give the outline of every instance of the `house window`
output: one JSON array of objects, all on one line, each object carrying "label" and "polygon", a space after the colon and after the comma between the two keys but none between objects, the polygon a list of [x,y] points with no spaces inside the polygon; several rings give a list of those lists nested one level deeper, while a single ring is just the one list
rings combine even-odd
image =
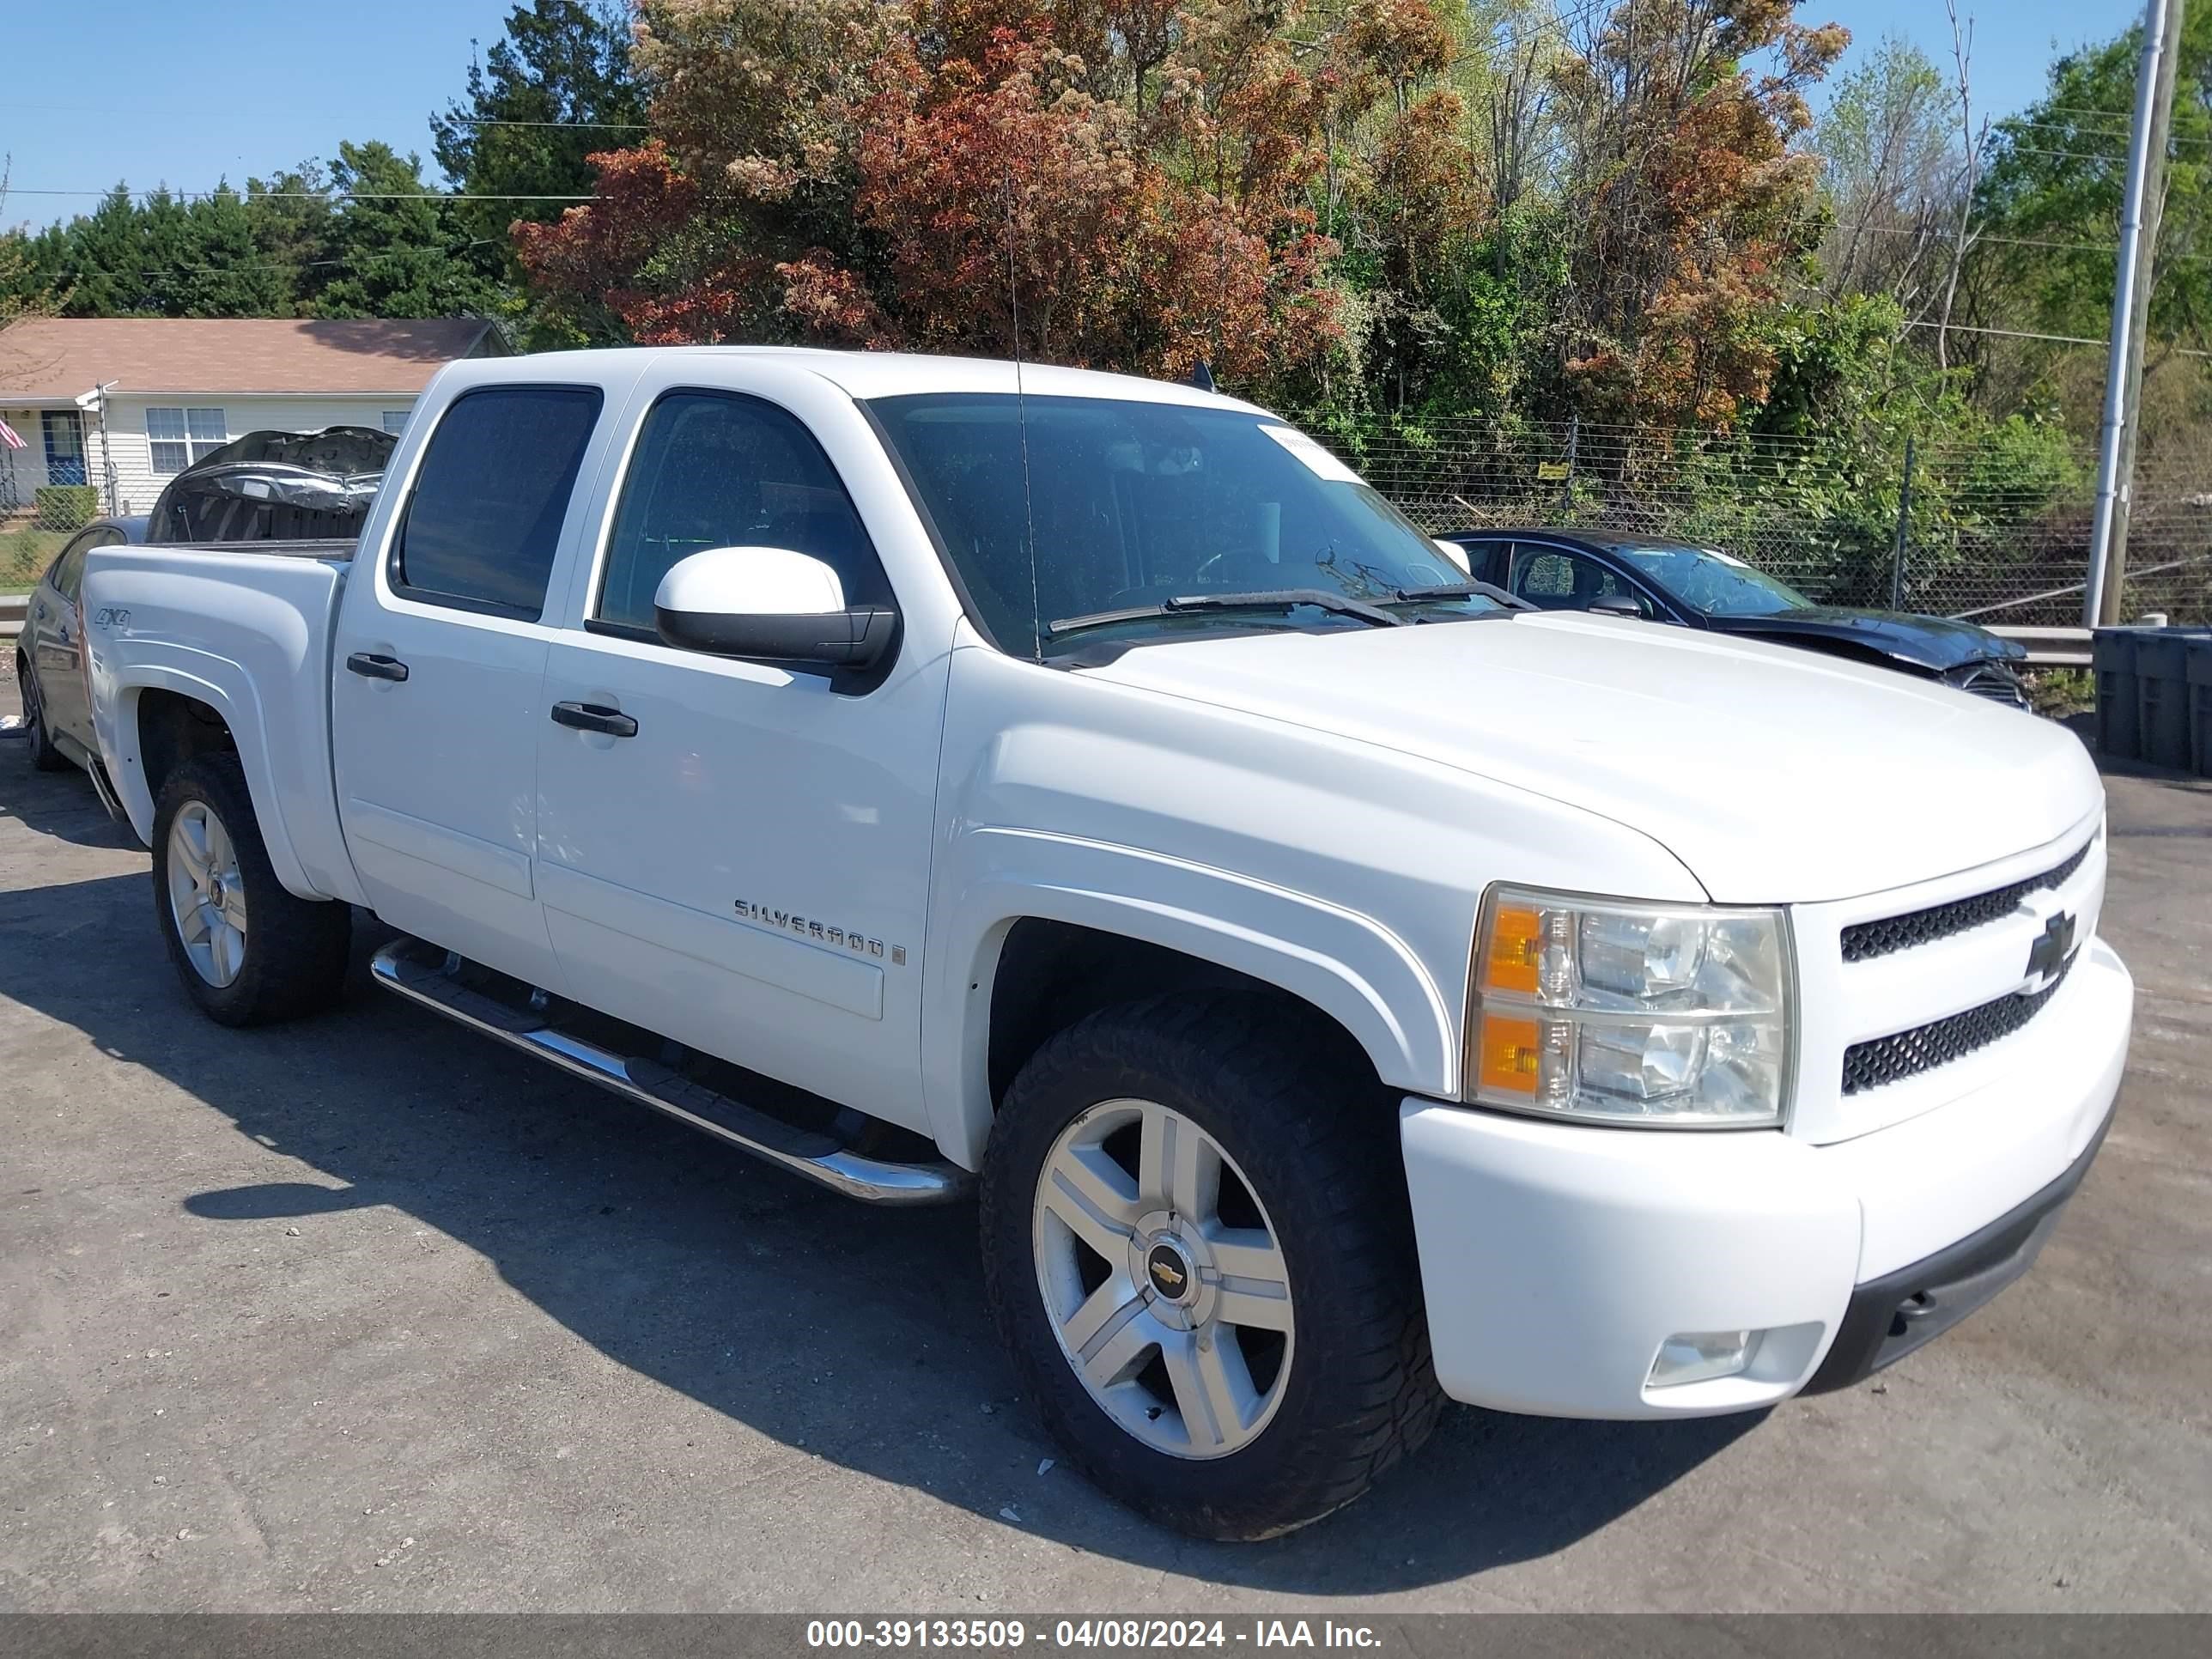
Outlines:
[{"label": "house window", "polygon": [[381,412],[381,428],[386,434],[397,436],[403,432],[410,411],[404,410],[386,410]]},{"label": "house window", "polygon": [[153,469],[156,474],[173,474],[204,459],[227,441],[226,412],[220,407],[149,407],[145,414]]}]

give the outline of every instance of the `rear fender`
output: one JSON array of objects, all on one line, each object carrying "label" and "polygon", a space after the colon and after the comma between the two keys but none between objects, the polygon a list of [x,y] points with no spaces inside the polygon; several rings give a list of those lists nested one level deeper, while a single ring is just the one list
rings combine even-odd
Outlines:
[{"label": "rear fender", "polygon": [[142,750],[141,696],[147,690],[162,690],[204,704],[224,721],[239,757],[272,871],[285,890],[302,897],[321,899],[340,896],[324,890],[301,864],[287,823],[280,793],[274,786],[266,720],[249,679],[236,665],[186,650],[141,641],[140,648],[150,653],[131,664],[95,702],[99,740],[116,795],[140,841],[151,846],[156,804]]}]

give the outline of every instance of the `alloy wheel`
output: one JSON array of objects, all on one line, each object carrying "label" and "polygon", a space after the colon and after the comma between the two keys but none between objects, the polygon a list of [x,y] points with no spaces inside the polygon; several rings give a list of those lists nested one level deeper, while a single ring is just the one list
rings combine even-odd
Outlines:
[{"label": "alloy wheel", "polygon": [[231,985],[243,968],[246,947],[247,916],[244,882],[234,845],[218,816],[203,801],[191,799],[176,811],[167,842],[167,880],[173,919],[190,962],[204,981],[218,988]]},{"label": "alloy wheel", "polygon": [[1091,1107],[1061,1133],[1043,1164],[1035,1200],[1032,1231],[1038,1285],[1064,1355],[1094,1401],[1127,1431],[1150,1448],[1182,1458],[1208,1459],[1231,1455],[1257,1438],[1280,1405],[1294,1358],[1294,1321],[1289,1274],[1279,1237],[1252,1188],[1225,1150],[1192,1119],[1156,1102],[1121,1098]]}]

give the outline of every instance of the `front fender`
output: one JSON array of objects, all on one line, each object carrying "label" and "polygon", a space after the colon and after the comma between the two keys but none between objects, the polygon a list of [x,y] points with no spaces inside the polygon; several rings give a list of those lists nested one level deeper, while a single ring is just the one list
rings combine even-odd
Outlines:
[{"label": "front fender", "polygon": [[1361,1044],[1384,1084],[1397,1091],[1449,1097],[1458,1090],[1458,1053],[1455,1009],[1413,950],[1383,925],[1336,905],[1235,872],[1145,850],[1060,833],[983,826],[963,833],[951,852],[949,924],[933,939],[925,983],[936,988],[923,1024],[926,1095],[933,1130],[945,1154],[969,1169],[979,1165],[994,1115],[988,1066],[991,990],[1000,950],[1015,922],[1029,917],[1076,925],[1162,946],[1273,985],[1333,1017]]}]

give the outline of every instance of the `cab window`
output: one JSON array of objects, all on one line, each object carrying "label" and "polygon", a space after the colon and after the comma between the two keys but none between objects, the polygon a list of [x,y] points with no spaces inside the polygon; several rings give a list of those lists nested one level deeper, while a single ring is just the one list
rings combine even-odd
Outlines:
[{"label": "cab window", "polygon": [[430,440],[392,546],[389,574],[395,590],[420,602],[533,621],[541,617],[551,569],[575,480],[601,406],[601,393],[595,388],[518,385],[465,392],[447,409]]},{"label": "cab window", "polygon": [[1586,609],[1595,599],[1618,596],[1634,600],[1641,614],[1650,615],[1650,604],[1620,576],[1594,559],[1561,549],[1542,545],[1516,544],[1511,591],[1541,609]]},{"label": "cab window", "polygon": [[838,573],[848,605],[890,604],[890,591],[872,544],[838,475],[811,432],[791,414],[754,397],[688,389],[665,395],[648,413],[623,482],[590,621],[601,628],[651,634],[655,627],[653,603],[661,580],[676,563],[694,553],[725,547],[764,547],[802,553],[823,561]]},{"label": "cab window", "polygon": [[120,532],[108,526],[88,527],[65,546],[50,570],[48,580],[64,599],[74,604],[80,595],[86,554],[96,548],[121,544],[125,538]]}]

